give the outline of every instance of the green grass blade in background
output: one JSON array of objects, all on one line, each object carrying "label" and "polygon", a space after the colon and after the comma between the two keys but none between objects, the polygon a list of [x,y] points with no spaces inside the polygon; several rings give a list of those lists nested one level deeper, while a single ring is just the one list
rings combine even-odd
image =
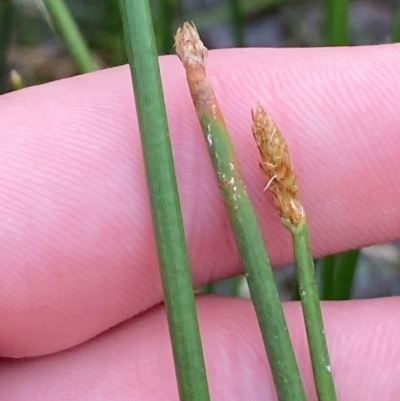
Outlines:
[{"label": "green grass blade in background", "polygon": [[238,275],[230,278],[208,283],[199,289],[199,293],[211,293],[223,295],[234,296],[241,297],[241,290],[244,279],[243,275]]},{"label": "green grass blade in background", "polygon": [[107,65],[117,65],[126,64],[127,62],[122,24],[120,12],[119,2],[115,0],[105,0],[105,11],[101,23],[103,35],[102,35],[100,44],[95,48],[100,52],[106,52],[109,56]]},{"label": "green grass blade in background", "polygon": [[321,279],[321,298],[325,300],[346,300],[351,298],[353,285],[360,253],[360,249],[355,249],[333,255],[329,255],[322,258],[320,267]]},{"label": "green grass blade in background", "polygon": [[159,262],[171,339],[179,391],[181,401],[209,401],[209,395],[198,324],[193,290],[178,193],[164,101],[155,40],[149,2],[145,0],[120,0],[126,47],[132,75],[142,145]]},{"label": "green grass blade in background", "polygon": [[336,268],[332,299],[339,300],[346,300],[351,298],[353,284],[360,252],[360,249],[355,249],[344,252],[338,255],[339,257],[339,263],[337,263]]},{"label": "green grass blade in background", "polygon": [[242,7],[242,0],[229,0],[230,5],[231,19],[231,25],[233,33],[236,48],[237,47],[245,47],[245,21],[243,12]]},{"label": "green grass blade in background", "polygon": [[68,8],[64,2],[64,0],[42,0],[54,26],[58,32],[75,62],[80,72],[84,73],[94,71],[98,69],[98,66],[92,57],[88,48]]},{"label": "green grass blade in background", "polygon": [[324,26],[326,42],[327,45],[336,46],[343,46],[348,44],[348,0],[324,0],[325,11]]},{"label": "green grass blade in background", "polygon": [[173,48],[174,21],[175,15],[175,0],[160,0],[161,4],[161,14],[160,39],[160,54],[167,54],[172,52]]},{"label": "green grass blade in background", "polygon": [[328,255],[322,258],[320,262],[320,272],[321,292],[320,290],[322,300],[333,300],[334,298],[333,291],[334,293],[335,278],[335,274],[337,263],[338,255],[332,254],[334,255]]},{"label": "green grass blade in background", "polygon": [[11,0],[0,0],[0,94],[1,94],[8,90],[10,86],[9,83],[9,73],[7,63],[7,56],[10,43],[11,33],[13,21],[14,10],[14,6]]},{"label": "green grass blade in background", "polygon": [[392,36],[393,42],[400,42],[400,1],[396,11],[393,24],[393,29]]}]

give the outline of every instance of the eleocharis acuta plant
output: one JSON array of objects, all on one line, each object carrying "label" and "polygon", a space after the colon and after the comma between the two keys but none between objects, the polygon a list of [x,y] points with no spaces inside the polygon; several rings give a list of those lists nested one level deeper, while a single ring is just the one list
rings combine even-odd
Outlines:
[{"label": "eleocharis acuta plant", "polygon": [[132,78],[149,195],[158,256],[159,268],[161,276],[179,393],[180,401],[209,401],[210,399],[198,323],[192,282],[177,186],[160,73],[149,0],[120,0],[120,4],[127,52]]},{"label": "eleocharis acuta plant", "polygon": [[186,71],[186,75],[191,95],[203,132],[210,156],[229,216],[244,267],[246,276],[270,365],[279,401],[306,401],[299,372],[270,263],[256,216],[241,175],[237,159],[216,97],[206,74],[206,66],[207,50],[203,44],[194,26],[185,22],[175,35],[175,47]]},{"label": "eleocharis acuta plant", "polygon": [[297,271],[300,298],[302,306],[315,382],[319,401],[336,401],[335,390],[320,306],[316,282],[314,265],[310,250],[309,238],[304,209],[300,200],[297,179],[292,166],[287,144],[282,134],[277,126],[267,114],[261,105],[257,105],[256,110],[252,113],[253,123],[253,135],[261,156],[260,166],[268,181],[266,188],[271,193],[273,201],[280,215],[284,225],[292,235]]}]

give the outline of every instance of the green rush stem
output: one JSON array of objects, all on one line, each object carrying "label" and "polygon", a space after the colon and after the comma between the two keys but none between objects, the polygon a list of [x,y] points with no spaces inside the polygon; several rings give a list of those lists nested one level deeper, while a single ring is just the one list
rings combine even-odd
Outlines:
[{"label": "green rush stem", "polygon": [[393,24],[393,28],[392,34],[393,42],[400,42],[400,2],[399,4],[396,11]]},{"label": "green rush stem", "polygon": [[308,231],[306,223],[304,219],[297,228],[290,223],[286,222],[286,226],[292,234],[293,244],[298,277],[299,293],[303,311],[314,377],[316,387],[319,401],[337,401],[328,350],[318,295],[314,265],[310,250]]},{"label": "green rush stem", "polygon": [[336,46],[342,46],[348,44],[348,0],[325,0],[325,20],[324,25],[326,41],[327,45]]},{"label": "green rush stem", "polygon": [[360,250],[357,249],[344,252],[339,255],[340,259],[336,267],[335,277],[333,291],[333,299],[338,300],[345,300],[350,299],[352,291],[353,284],[358,261]]},{"label": "green rush stem", "polygon": [[161,37],[160,50],[162,54],[167,54],[172,52],[173,46],[173,39],[172,41],[173,33],[173,28],[175,9],[175,4],[174,0],[161,0]]},{"label": "green rush stem", "polygon": [[306,400],[298,368],[273,274],[257,219],[250,199],[239,171],[238,165],[231,141],[224,121],[216,118],[216,113],[210,111],[203,113],[201,103],[196,108],[214,168],[229,216],[244,267],[245,273],[270,365],[279,401],[302,401]]},{"label": "green rush stem", "polygon": [[229,280],[230,290],[230,295],[239,297],[240,295],[240,291],[243,280],[244,279],[242,275],[238,275],[240,276],[233,277]]},{"label": "green rush stem", "polygon": [[321,273],[321,279],[322,293],[321,298],[325,300],[345,300],[350,299],[359,256],[360,250],[356,249],[343,252],[338,254],[325,256],[322,260]]},{"label": "green rush stem", "polygon": [[14,6],[11,0],[0,0],[0,94],[5,92],[9,86],[8,83],[9,77],[7,63],[7,55],[10,42],[14,10]]},{"label": "green rush stem", "polygon": [[230,2],[231,20],[231,24],[235,41],[235,47],[244,47],[245,45],[244,17],[243,11],[242,9],[241,0],[229,0]]},{"label": "green rush stem", "polygon": [[93,59],[85,42],[83,37],[70,12],[63,0],[42,0],[48,12],[52,22],[59,33],[67,48],[74,60],[80,72],[84,73],[94,71],[99,68]]},{"label": "green rush stem", "polygon": [[204,290],[203,292],[208,293],[212,293],[230,296],[240,296],[240,291],[242,283],[245,278],[241,275],[236,276],[218,281],[209,283],[203,286]]},{"label": "green rush stem", "polygon": [[127,63],[124,40],[124,37],[121,19],[119,2],[115,0],[106,0],[104,6],[104,12],[102,22],[102,28],[106,33],[106,40],[101,50],[105,50],[113,55],[110,62],[113,65],[119,65]]},{"label": "green rush stem", "polygon": [[330,300],[334,299],[333,294],[334,289],[333,289],[335,281],[335,272],[337,259],[337,255],[328,255],[323,257],[321,261],[321,299],[326,300]]},{"label": "green rush stem", "polygon": [[204,362],[187,251],[170,141],[155,40],[149,1],[141,0],[120,0],[127,52],[132,77],[146,173],[157,250],[173,353],[179,392],[181,401],[210,401]]}]

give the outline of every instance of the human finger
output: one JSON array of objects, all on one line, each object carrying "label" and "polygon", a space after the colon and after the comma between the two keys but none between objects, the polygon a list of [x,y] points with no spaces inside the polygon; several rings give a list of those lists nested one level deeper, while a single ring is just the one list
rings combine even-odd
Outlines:
[{"label": "human finger", "polygon": [[[128,68],[120,67],[20,91],[0,98],[1,143],[0,164],[0,205],[3,217],[0,223],[1,281],[4,289],[0,294],[0,354],[8,356],[38,355],[67,348],[86,340],[161,301],[162,295],[150,217],[138,132]],[[250,133],[250,108],[259,100],[279,125],[287,138],[301,186],[301,194],[309,221],[313,251],[318,255],[399,237],[400,218],[397,205],[400,188],[396,183],[400,164],[397,147],[399,141],[400,117],[396,106],[400,101],[399,45],[373,47],[326,49],[247,49],[210,52],[209,73],[229,126],[248,188],[258,214],[273,262],[279,264],[290,261],[291,254],[288,238],[263,188],[265,181],[258,169],[258,155]],[[231,231],[189,95],[183,70],[175,56],[160,58],[190,258],[196,285],[240,272],[240,262]]]},{"label": "human finger", "polygon": [[[129,400],[135,399],[177,401],[178,395],[167,323],[164,309],[159,306],[123,324],[96,338],[73,349],[45,357],[17,360],[5,360],[0,366],[0,398],[13,401],[40,400]],[[323,303],[325,325],[338,399],[349,401],[392,401],[400,397],[400,388],[398,384],[400,351],[397,345],[400,332],[398,322],[400,315],[397,298]],[[213,296],[199,298],[198,303],[199,317],[209,383],[211,399],[236,401],[277,400],[252,304],[247,300]],[[316,400],[300,304],[290,303],[284,305],[308,400]]]}]

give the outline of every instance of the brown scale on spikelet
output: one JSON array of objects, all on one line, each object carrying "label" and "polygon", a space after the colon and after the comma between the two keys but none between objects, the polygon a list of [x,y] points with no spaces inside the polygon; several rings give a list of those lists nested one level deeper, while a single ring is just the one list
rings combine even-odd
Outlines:
[{"label": "brown scale on spikelet", "polygon": [[275,204],[282,218],[289,221],[293,225],[298,226],[305,216],[304,211],[299,198],[299,190],[297,185],[295,173],[292,168],[288,148],[285,139],[277,126],[267,114],[261,105],[258,104],[256,110],[252,112],[252,118],[253,122],[252,131],[261,156],[260,167],[268,179],[268,183],[266,187],[271,193]]}]

